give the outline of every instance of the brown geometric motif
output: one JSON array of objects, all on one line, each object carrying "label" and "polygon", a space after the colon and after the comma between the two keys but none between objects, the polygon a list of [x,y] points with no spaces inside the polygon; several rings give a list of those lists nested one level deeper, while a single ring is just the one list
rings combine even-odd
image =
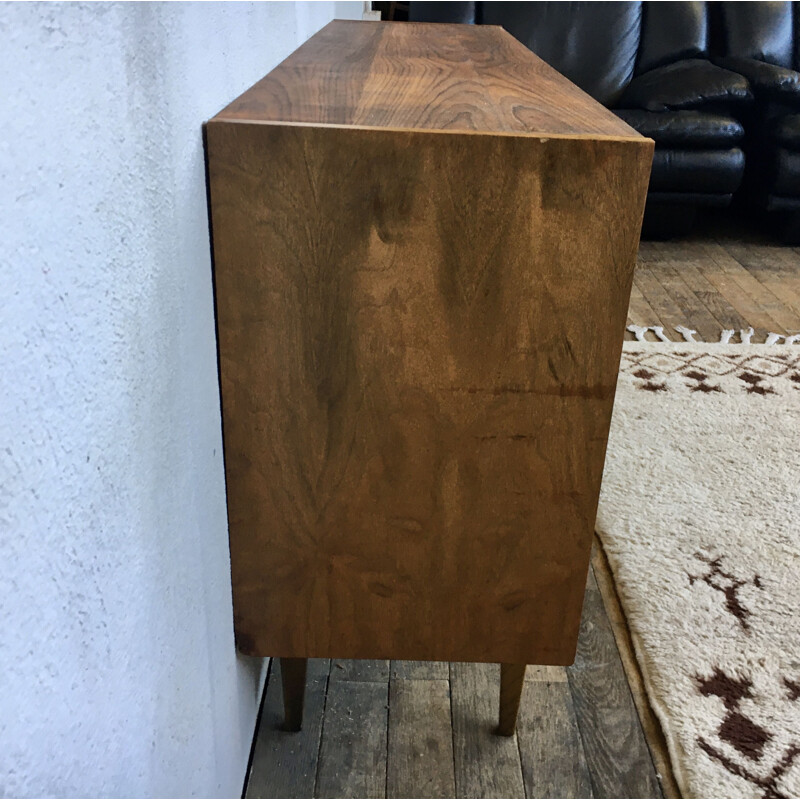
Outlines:
[{"label": "brown geometric motif", "polygon": [[757,761],[761,758],[765,744],[773,737],[768,731],[739,712],[733,712],[726,715],[718,732],[720,738],[735,747],[737,751],[751,760]]},{"label": "brown geometric motif", "polygon": [[728,710],[735,710],[742,699],[749,699],[753,697],[752,690],[753,684],[749,678],[732,677],[728,675],[719,668],[715,666],[711,676],[707,677],[695,676],[699,692],[705,696],[718,696]]},{"label": "brown geometric motif", "polygon": [[[660,351],[657,344],[641,349],[625,349],[622,356],[621,371],[639,380],[634,384],[637,389],[654,393],[674,391],[678,387],[667,379],[672,376],[685,378],[684,386],[692,393],[713,394],[743,391],[751,395],[765,396],[777,393],[775,379],[787,378],[791,387],[800,390],[800,348],[768,355],[751,355],[744,346],[741,352],[720,354],[710,352]],[[714,378],[737,377],[738,382],[722,385]]]},{"label": "brown geometric motif", "polygon": [[763,385],[763,378],[750,372],[746,371],[738,375],[739,379],[748,384],[746,391],[749,393],[756,393],[762,395],[771,394],[775,394],[775,391],[768,385]]},{"label": "brown geometric motif", "polygon": [[696,369],[691,369],[684,373],[684,376],[695,382],[686,384],[692,392],[701,392],[705,393],[716,392],[722,392],[721,387],[717,384],[710,384],[707,382],[709,377],[706,373]]},{"label": "brown geometric motif", "polygon": [[636,377],[643,381],[643,383],[637,385],[637,388],[648,391],[655,392],[667,390],[666,383],[656,383],[651,380],[655,375],[655,373],[653,373],[644,368],[639,368],[632,374]]},{"label": "brown geometric motif", "polygon": [[[705,696],[717,696],[721,698],[726,710],[718,731],[719,738],[734,747],[737,752],[750,761],[757,762],[761,760],[765,745],[774,737],[771,733],[742,713],[739,706],[742,699],[753,699],[752,680],[748,677],[731,677],[716,665],[710,677],[694,676],[698,692]],[[713,745],[702,735],[695,740],[700,748],[729,772],[748,781],[761,790],[764,798],[781,798],[789,796],[782,793],[778,784],[780,780],[792,766],[800,751],[800,746],[792,743],[765,775],[757,773],[751,768],[732,759]]]},{"label": "brown geometric motif", "polygon": [[709,566],[707,573],[700,575],[687,574],[691,586],[699,579],[724,596],[726,610],[734,616],[745,631],[749,631],[750,627],[749,618],[752,612],[744,606],[739,597],[739,592],[742,587],[751,583],[758,589],[764,589],[760,576],[756,573],[751,579],[743,580],[726,571],[721,567],[724,556],[708,557],[699,552],[695,552],[694,557]]},{"label": "brown geometric motif", "polygon": [[774,378],[785,375],[790,369],[786,357],[758,356],[746,357],[739,366],[749,371],[762,376]]},{"label": "brown geometric motif", "polygon": [[698,737],[697,742],[699,747],[710,757],[717,761],[729,772],[750,782],[763,791],[762,798],[790,798],[789,794],[782,793],[777,783],[792,766],[795,760],[800,753],[800,746],[791,745],[766,775],[759,775],[745,766],[737,763],[713,746],[703,737]]},{"label": "brown geometric motif", "polygon": [[704,353],[693,357],[692,362],[692,366],[710,374],[721,377],[732,373],[740,366],[738,361],[742,356],[736,356],[735,362],[730,358],[721,357],[713,354]]}]

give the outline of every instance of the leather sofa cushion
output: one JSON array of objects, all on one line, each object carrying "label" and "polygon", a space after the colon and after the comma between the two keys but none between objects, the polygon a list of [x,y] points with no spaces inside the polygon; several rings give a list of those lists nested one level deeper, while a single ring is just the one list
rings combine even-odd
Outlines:
[{"label": "leather sofa cushion", "polygon": [[784,67],[752,59],[732,56],[714,60],[718,65],[724,68],[735,72],[745,77],[756,97],[800,106],[800,72]]},{"label": "leather sofa cushion", "polygon": [[760,0],[756,2],[722,2],[709,4],[710,13],[719,13],[721,17],[719,27],[724,39],[724,55],[749,58],[787,67],[792,67],[793,31],[793,14],[792,3],[787,1],[777,2]]},{"label": "leather sofa cushion", "polygon": [[740,185],[744,171],[745,161],[743,151],[737,147],[726,150],[655,149],[649,191],[702,192],[714,194],[725,194],[735,192]]},{"label": "leather sofa cushion", "polygon": [[800,151],[800,114],[787,115],[776,121],[772,130],[772,134],[773,140],[786,148]]},{"label": "leather sofa cushion", "polygon": [[642,32],[638,58],[636,66],[636,74],[640,74],[660,66],[677,61],[705,56],[708,49],[708,14],[705,2],[667,0],[663,2],[643,2]]},{"label": "leather sofa cushion", "polygon": [[636,77],[625,90],[619,100],[618,105],[625,108],[640,108],[651,111],[686,110],[692,109],[729,110],[752,102],[752,94],[746,80],[742,76],[701,59],[688,59],[655,69]]},{"label": "leather sofa cushion", "polygon": [[779,147],[775,150],[774,157],[770,193],[783,196],[800,196],[800,152]]},{"label": "leather sofa cushion", "polygon": [[669,192],[649,191],[647,197],[648,205],[652,203],[674,205],[679,205],[683,204],[701,207],[727,207],[731,202],[733,195],[729,193],[718,194],[694,192],[689,191],[685,192]]},{"label": "leather sofa cushion", "polygon": [[776,195],[767,195],[764,208],[768,211],[800,211],[800,196],[792,197],[784,197]]},{"label": "leather sofa cushion", "polygon": [[500,25],[545,61],[597,100],[606,105],[612,105],[633,76],[641,29],[641,4],[636,2],[487,2],[481,4],[481,23]]},{"label": "leather sofa cushion", "polygon": [[730,117],[691,110],[655,112],[636,109],[630,110],[616,109],[615,113],[641,134],[655,140],[657,146],[668,146],[682,148],[729,148],[737,145],[744,139],[744,129],[740,122]]},{"label": "leather sofa cushion", "polygon": [[409,2],[409,21],[425,22],[463,23],[472,24],[476,23],[476,2],[462,2],[455,0],[451,2],[438,2],[423,0],[422,2]]}]

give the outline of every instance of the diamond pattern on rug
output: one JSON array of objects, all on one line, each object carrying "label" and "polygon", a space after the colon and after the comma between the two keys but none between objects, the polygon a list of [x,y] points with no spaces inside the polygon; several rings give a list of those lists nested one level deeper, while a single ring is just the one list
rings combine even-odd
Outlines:
[{"label": "diamond pattern on rug", "polygon": [[[664,345],[626,343],[621,364],[621,372],[640,379],[635,388],[649,392],[681,392],[687,390],[692,393],[745,393],[763,396],[800,389],[800,349],[788,346],[785,353],[754,354],[750,352],[756,346],[732,348],[724,345],[715,346],[720,352],[711,353],[688,350],[686,343],[669,352],[658,352]],[[684,378],[681,384],[667,379]],[[770,346],[769,350],[780,350],[781,346]]]},{"label": "diamond pattern on rug", "polygon": [[791,368],[789,361],[786,357],[775,356],[777,357],[751,356],[743,360],[740,365],[744,369],[762,376],[775,377],[786,375]]}]

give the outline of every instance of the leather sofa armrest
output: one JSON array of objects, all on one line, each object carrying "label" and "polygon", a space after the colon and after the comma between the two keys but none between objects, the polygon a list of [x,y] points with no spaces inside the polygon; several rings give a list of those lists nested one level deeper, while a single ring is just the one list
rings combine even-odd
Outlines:
[{"label": "leather sofa armrest", "polygon": [[738,73],[723,68],[703,59],[688,59],[651,70],[636,77],[626,88],[616,105],[622,108],[638,108],[655,112],[686,110],[709,110],[729,113],[752,102],[753,96],[747,79]]},{"label": "leather sofa armrest", "polygon": [[733,56],[728,56],[714,60],[716,64],[723,68],[737,73],[746,78],[757,98],[764,98],[795,106],[800,108],[800,72],[787,68],[753,59]]}]

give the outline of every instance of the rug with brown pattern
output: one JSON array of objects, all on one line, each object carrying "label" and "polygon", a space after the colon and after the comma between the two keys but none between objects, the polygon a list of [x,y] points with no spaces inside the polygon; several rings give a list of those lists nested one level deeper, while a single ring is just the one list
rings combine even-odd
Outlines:
[{"label": "rug with brown pattern", "polygon": [[617,584],[650,702],[664,729],[675,776],[685,797],[795,797],[800,795],[800,346],[627,342],[624,348],[597,526]]}]

